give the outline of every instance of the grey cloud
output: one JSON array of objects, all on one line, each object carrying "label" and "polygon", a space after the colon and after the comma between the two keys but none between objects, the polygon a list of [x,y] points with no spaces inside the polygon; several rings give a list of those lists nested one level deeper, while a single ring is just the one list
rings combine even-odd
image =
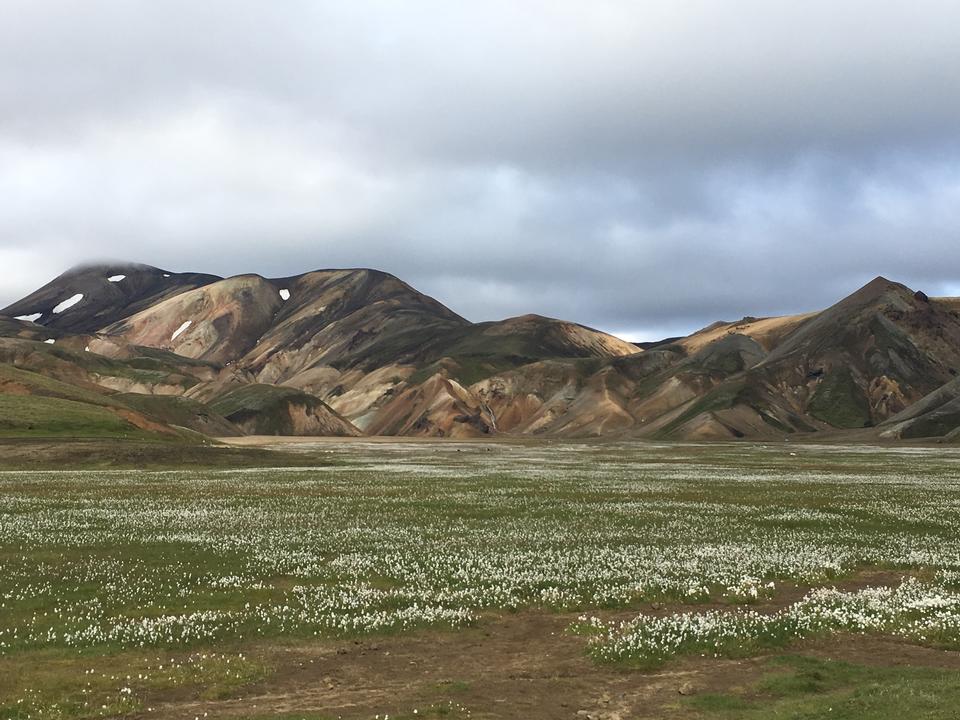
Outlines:
[{"label": "grey cloud", "polygon": [[392,271],[475,321],[535,311],[638,337],[687,331],[717,319],[815,309],[880,273],[939,293],[957,287],[960,215],[960,9],[948,2],[650,2],[258,2],[6,2],[0,27],[0,303],[19,297],[77,261],[116,256],[184,270],[284,275],[316,267],[371,266]]}]

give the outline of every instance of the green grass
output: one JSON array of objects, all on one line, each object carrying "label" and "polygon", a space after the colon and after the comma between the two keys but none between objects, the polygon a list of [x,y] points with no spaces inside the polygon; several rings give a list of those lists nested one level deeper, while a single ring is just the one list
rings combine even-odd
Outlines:
[{"label": "green grass", "polygon": [[172,693],[190,692],[200,699],[216,700],[235,696],[239,689],[268,676],[269,668],[238,653],[151,653],[126,651],[121,653],[89,654],[78,658],[76,653],[45,652],[26,664],[0,658],[0,720],[25,720],[35,717],[80,720],[121,716],[146,710],[155,702]]},{"label": "green grass", "polygon": [[438,683],[437,688],[438,691],[444,694],[457,694],[466,692],[470,690],[471,686],[469,682],[457,680],[451,680]]},{"label": "green grass", "polygon": [[307,405],[308,407],[325,405],[320,399],[295,388],[263,384],[251,384],[239,387],[217,398],[209,404],[210,409],[227,418],[242,415],[261,413],[268,413],[281,407],[287,402],[295,402]]},{"label": "green grass", "polygon": [[175,424],[188,425],[196,415],[211,412],[208,406],[195,400],[178,396],[158,395],[151,395],[135,393],[121,393],[112,397],[127,406],[138,410],[154,417],[162,418],[167,421]]},{"label": "green grass", "polygon": [[67,383],[39,373],[29,371],[4,363],[0,363],[0,383],[11,388],[23,388],[33,394],[49,397],[71,400],[94,405],[107,406],[117,404],[110,400],[109,395],[105,392],[101,392],[78,385]]},{"label": "green grass", "polygon": [[[118,668],[157,665],[157,656],[250,653],[251,671],[225,678],[214,694],[262,695],[271,693],[270,656],[260,649],[348,642],[368,634],[397,634],[432,627],[456,632],[462,624],[483,624],[487,613],[561,610],[586,614],[608,608],[647,611],[654,600],[694,612],[706,600],[726,610],[743,600],[728,588],[749,575],[778,584],[833,585],[868,565],[925,573],[960,569],[960,484],[957,449],[899,450],[747,444],[542,443],[503,444],[401,443],[327,445],[316,454],[270,454],[213,448],[88,441],[59,457],[67,442],[25,446],[19,471],[0,473],[0,705],[11,719],[25,688],[43,690],[30,701],[48,717],[89,717],[71,704],[88,681],[101,693],[119,693]],[[866,713],[884,702],[884,687],[898,687],[902,719],[957,706],[942,671],[852,670],[839,665],[807,666],[785,659],[749,687],[688,700],[704,718],[816,717],[825,706]],[[150,684],[131,686],[138,714],[158,697],[202,702],[207,682],[200,671],[187,673],[175,688]],[[440,686],[434,677],[419,701],[471,700],[483,691],[476,680],[453,666]],[[136,470],[78,469],[80,448],[85,462],[124,463]],[[172,630],[150,634],[136,630],[166,615]],[[55,472],[28,472],[53,453]],[[402,698],[389,713],[393,718],[415,706]],[[111,681],[104,686],[82,673],[91,668]],[[602,665],[602,671],[618,676],[631,670]],[[0,441],[0,457],[20,444]],[[192,619],[212,610],[212,620]]]},{"label": "green grass", "polygon": [[61,470],[66,467],[76,470],[91,470],[95,469],[173,471],[188,466],[197,470],[269,467],[331,467],[342,463],[328,452],[302,452],[292,453],[249,447],[232,447],[182,436],[171,440],[153,436],[146,438],[119,440],[115,438],[39,438],[31,436],[22,438],[0,438],[0,470],[18,470],[28,467],[35,470]]},{"label": "green grass", "polygon": [[730,720],[903,720],[907,719],[954,720],[960,707],[960,671],[925,667],[870,666],[792,655],[770,660],[764,677],[750,686],[726,693],[707,693],[690,698],[687,704],[703,719]]},{"label": "green grass", "polygon": [[122,413],[135,410],[160,423],[168,422],[187,427],[194,426],[197,416],[210,412],[203,405],[182,398],[121,394],[95,390],[82,384],[67,383],[48,376],[0,363],[0,381],[6,392],[0,393],[0,437],[15,438],[119,438],[136,439],[159,438],[196,441],[200,438],[188,438],[182,433],[172,431],[165,433],[143,430],[122,417]]},{"label": "green grass", "polygon": [[32,396],[0,395],[0,437],[69,437],[98,438],[115,437],[142,438],[151,436],[104,407],[66,399]]},{"label": "green grass", "polygon": [[209,406],[217,412],[226,417],[237,413],[250,411],[257,412],[271,409],[278,403],[291,398],[296,398],[305,394],[296,389],[287,387],[263,384],[252,384],[241,386],[216,398]]},{"label": "green grass", "polygon": [[321,715],[312,713],[292,712],[279,712],[281,713],[266,714],[244,715],[238,716],[237,720],[334,720],[335,716],[325,714]]}]

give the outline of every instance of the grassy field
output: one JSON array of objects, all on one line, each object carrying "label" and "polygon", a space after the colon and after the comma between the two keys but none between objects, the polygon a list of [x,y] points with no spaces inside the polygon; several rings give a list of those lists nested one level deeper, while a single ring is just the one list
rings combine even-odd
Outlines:
[{"label": "grassy field", "polygon": [[569,717],[816,718],[955,717],[960,694],[960,477],[960,452],[949,449],[892,449],[783,445],[342,443],[297,446],[303,454],[255,455],[274,467],[136,470],[110,469],[0,471],[0,718],[179,717]]}]

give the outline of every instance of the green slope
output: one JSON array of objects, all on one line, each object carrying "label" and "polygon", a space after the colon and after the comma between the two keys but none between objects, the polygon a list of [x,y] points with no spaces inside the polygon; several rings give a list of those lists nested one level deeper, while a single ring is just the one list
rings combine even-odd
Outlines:
[{"label": "green slope", "polygon": [[0,437],[75,437],[92,438],[113,437],[140,438],[157,437],[155,433],[139,429],[106,407],[77,401],[54,397],[11,395],[0,395]]}]

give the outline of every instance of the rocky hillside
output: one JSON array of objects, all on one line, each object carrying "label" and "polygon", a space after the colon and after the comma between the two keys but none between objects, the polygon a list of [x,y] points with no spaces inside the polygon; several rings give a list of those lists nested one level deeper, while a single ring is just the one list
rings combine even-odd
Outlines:
[{"label": "rocky hillside", "polygon": [[159,303],[165,299],[219,280],[216,276],[193,273],[175,273],[144,265],[132,264],[99,265],[82,266],[69,270],[40,289],[1,311],[0,315],[11,317],[71,333],[91,333],[96,332],[116,321]]},{"label": "rocky hillside", "polygon": [[[196,273],[176,273],[141,265],[98,265],[73,269],[0,313],[0,368],[27,373],[79,389],[90,404],[153,422],[147,432],[197,432],[206,435],[251,434],[477,436],[491,435],[616,436],[684,439],[775,438],[857,432],[861,437],[917,438],[959,435],[960,301],[930,297],[880,277],[826,310],[795,316],[719,322],[689,336],[640,347],[580,324],[531,315],[475,325],[392,275],[372,270],[322,270],[282,279],[248,275],[224,279]],[[16,395],[19,408],[30,404],[29,398],[49,398],[37,383],[0,383],[0,394]]]}]

